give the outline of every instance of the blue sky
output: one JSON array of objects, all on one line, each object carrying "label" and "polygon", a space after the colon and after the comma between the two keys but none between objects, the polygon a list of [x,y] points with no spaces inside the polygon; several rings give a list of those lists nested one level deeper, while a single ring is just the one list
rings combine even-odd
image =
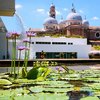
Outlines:
[{"label": "blue sky", "polygon": [[[72,3],[74,3],[75,8],[77,12],[81,15],[84,20],[85,17],[83,16],[87,16],[86,17],[89,22],[91,26],[100,26],[100,11],[99,13],[100,7],[100,0],[16,0],[16,12],[18,15],[20,17],[25,29],[32,28],[43,28],[43,24],[45,19],[48,18],[49,15],[48,14],[51,3],[53,3],[55,5],[56,9],[56,18],[58,21],[58,23],[61,18],[62,15],[63,17],[63,18],[65,21],[67,16],[70,12],[70,10],[72,6]],[[8,30],[9,31],[13,31],[20,30],[20,25],[21,27],[19,19],[15,16],[11,17],[2,17],[3,20]]]}]

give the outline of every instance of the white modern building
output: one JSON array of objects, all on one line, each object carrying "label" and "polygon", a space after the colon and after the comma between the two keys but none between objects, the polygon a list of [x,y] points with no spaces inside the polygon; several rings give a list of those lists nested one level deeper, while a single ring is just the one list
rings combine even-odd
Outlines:
[{"label": "white modern building", "polygon": [[[34,36],[36,37],[32,37],[30,43],[30,49],[29,47],[30,52],[29,59],[40,59],[44,58],[49,59],[71,59],[75,58],[80,59],[87,59],[89,58],[89,54],[91,50],[91,45],[87,45],[87,39],[85,38],[74,38],[58,37],[52,37],[48,36],[40,37]],[[9,40],[9,50],[8,48],[9,52],[9,56],[11,59],[12,55],[12,42],[13,41]],[[25,55],[25,50],[22,50],[21,53],[20,57],[22,58],[20,59],[24,59]],[[19,45],[23,45],[22,40],[17,40],[17,46]],[[19,59],[19,51],[17,50],[16,58]]]},{"label": "white modern building", "polygon": [[88,55],[91,50],[91,45],[87,45],[87,39],[85,38],[81,39],[83,38],[70,38],[62,37],[56,38],[48,36],[44,36],[46,37],[32,37],[31,46],[31,51],[33,52],[29,52],[31,53],[29,54],[33,56],[30,56],[30,59],[36,58],[37,59],[41,58],[42,53],[44,53],[44,58],[50,59],[53,58],[51,59],[64,58],[66,59],[71,58],[89,58],[89,55]]}]

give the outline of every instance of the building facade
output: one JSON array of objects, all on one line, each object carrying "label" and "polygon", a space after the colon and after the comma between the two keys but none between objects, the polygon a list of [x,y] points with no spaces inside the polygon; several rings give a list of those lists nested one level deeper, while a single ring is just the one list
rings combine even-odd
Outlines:
[{"label": "building facade", "polygon": [[38,36],[39,34],[39,36],[46,35],[54,35],[58,34],[59,36],[59,34],[68,37],[75,37],[80,36],[84,38],[87,38],[88,42],[88,44],[96,45],[100,45],[100,27],[98,26],[92,26],[90,25],[88,20],[87,20],[85,16],[84,20],[81,15],[78,13],[77,12],[73,4],[72,3],[72,8],[69,14],[68,14],[66,19],[64,20],[62,17],[61,20],[59,22],[57,21],[56,16],[55,5],[52,4],[50,7],[49,16],[46,20],[45,18],[44,25],[43,23],[44,27],[43,29],[37,29],[31,28],[27,31],[34,32],[36,32]]},{"label": "building facade", "polygon": [[[85,37],[84,39],[78,38],[69,38],[63,37],[55,38],[48,36],[44,36],[46,37],[33,37],[31,43],[31,48],[33,48],[33,55],[32,53],[33,57],[35,57],[37,59],[43,58],[50,59],[55,59],[59,58],[57,59],[62,58],[66,59],[70,58],[68,59],[75,58],[89,58],[89,55],[88,55],[91,50],[91,45],[87,45],[87,40]],[[85,52],[82,52],[83,51]]]}]

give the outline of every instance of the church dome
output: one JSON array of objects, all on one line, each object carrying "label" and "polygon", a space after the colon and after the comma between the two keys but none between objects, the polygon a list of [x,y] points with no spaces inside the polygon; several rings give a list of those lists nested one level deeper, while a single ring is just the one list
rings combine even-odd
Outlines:
[{"label": "church dome", "polygon": [[59,22],[59,24],[65,24],[65,22],[62,18]]},{"label": "church dome", "polygon": [[59,28],[64,28],[66,24],[64,20],[62,18],[59,22]]},{"label": "church dome", "polygon": [[57,20],[55,18],[51,17],[47,18],[44,22],[44,24],[58,24]]},{"label": "church dome", "polygon": [[53,30],[58,29],[58,23],[56,19],[52,17],[47,18],[44,22],[44,29],[47,30]]},{"label": "church dome", "polygon": [[89,26],[89,22],[87,20],[83,20],[82,24],[86,26]]},{"label": "church dome", "polygon": [[82,21],[82,17],[77,13],[76,12],[72,12],[68,14],[67,19],[68,20],[77,20]]}]

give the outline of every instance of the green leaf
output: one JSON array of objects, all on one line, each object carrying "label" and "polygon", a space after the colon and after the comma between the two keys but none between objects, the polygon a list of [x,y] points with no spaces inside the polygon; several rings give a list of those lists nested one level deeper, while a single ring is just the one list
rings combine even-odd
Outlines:
[{"label": "green leaf", "polygon": [[4,79],[0,79],[0,85],[11,85],[13,83],[9,81],[10,80]]}]

